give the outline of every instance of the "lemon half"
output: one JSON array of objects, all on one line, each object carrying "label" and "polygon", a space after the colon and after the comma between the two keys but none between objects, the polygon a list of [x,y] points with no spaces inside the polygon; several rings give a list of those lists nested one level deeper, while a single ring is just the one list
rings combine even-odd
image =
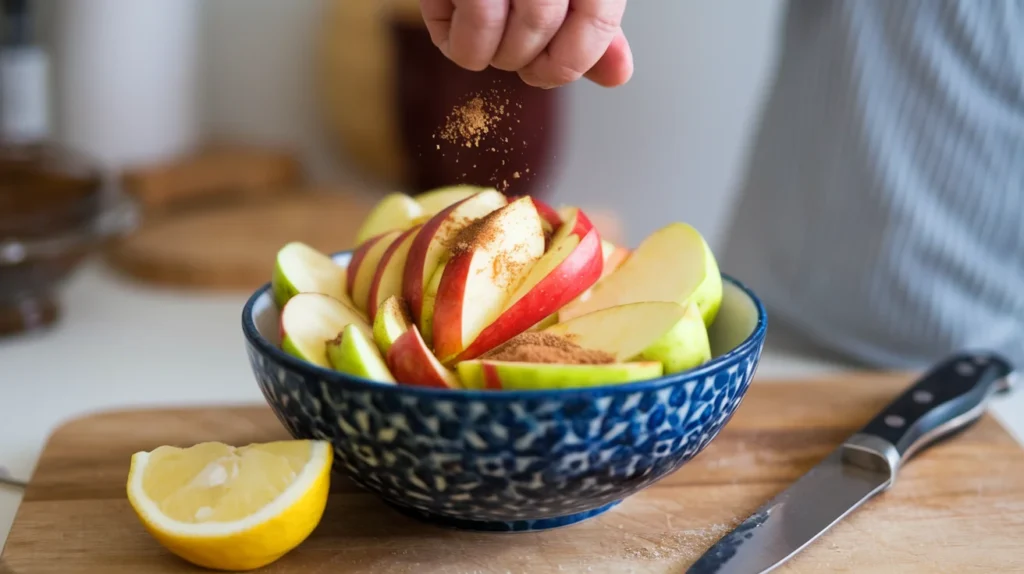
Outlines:
[{"label": "lemon half", "polygon": [[161,446],[149,452],[133,454],[127,484],[128,498],[144,527],[164,547],[189,562],[207,568],[237,571],[250,570],[272,563],[304,541],[319,523],[325,509],[329,487],[333,450],[328,442],[295,440],[250,445],[238,448],[215,442],[201,443],[188,448]]}]

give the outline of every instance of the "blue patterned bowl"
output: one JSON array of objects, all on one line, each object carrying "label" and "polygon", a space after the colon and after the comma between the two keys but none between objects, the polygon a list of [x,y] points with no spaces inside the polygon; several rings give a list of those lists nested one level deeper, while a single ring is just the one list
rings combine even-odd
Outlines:
[{"label": "blue patterned bowl", "polygon": [[[285,427],[297,438],[330,440],[335,448],[335,469],[406,514],[448,526],[487,531],[529,531],[567,525],[597,515],[667,475],[701,452],[728,422],[744,396],[759,360],[767,328],[766,312],[755,294],[733,279],[725,276],[722,309],[709,331],[715,358],[697,369],[649,381],[590,389],[537,391],[457,391],[381,384],[323,369],[288,356],[278,348],[278,316],[268,284],[256,291],[243,309],[242,324],[251,366],[265,397]],[[348,252],[334,256],[339,263],[348,264]]]}]

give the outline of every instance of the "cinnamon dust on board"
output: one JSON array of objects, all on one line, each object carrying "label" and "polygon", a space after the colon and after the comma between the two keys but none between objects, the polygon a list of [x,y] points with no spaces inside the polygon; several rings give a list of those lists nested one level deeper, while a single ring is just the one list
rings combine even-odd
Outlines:
[{"label": "cinnamon dust on board", "polygon": [[615,362],[615,357],[607,352],[587,349],[583,348],[569,340],[551,333],[537,332],[524,332],[481,356],[485,360],[557,364],[586,365],[609,364]]}]

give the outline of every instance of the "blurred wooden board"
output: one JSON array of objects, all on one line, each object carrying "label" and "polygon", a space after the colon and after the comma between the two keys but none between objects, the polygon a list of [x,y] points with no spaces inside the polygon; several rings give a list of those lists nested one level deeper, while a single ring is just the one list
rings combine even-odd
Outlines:
[{"label": "blurred wooden board", "polygon": [[[860,427],[909,383],[910,377],[861,376],[811,383],[754,383],[738,413],[708,449],[677,472],[601,516],[573,526],[544,532],[515,534],[469,533],[428,526],[398,514],[341,477],[334,480],[326,514],[316,532],[299,548],[260,572],[278,574],[326,572],[397,574],[588,573],[681,574],[705,550],[764,501],[785,488]],[[202,572],[170,555],[142,530],[124,495],[131,453],[164,444],[189,445],[211,439],[237,444],[286,438],[286,432],[266,406],[255,407],[113,412],[75,420],[54,432],[41,458],[0,559],[0,574],[132,574]],[[776,572],[805,573],[910,574],[1024,572],[1024,449],[993,419],[987,416],[960,436],[928,450],[906,466],[894,487],[861,508]]]},{"label": "blurred wooden board", "polygon": [[282,246],[291,241],[302,241],[327,253],[353,248],[358,227],[379,197],[354,193],[322,190],[296,192],[273,198],[246,201],[187,211],[146,223],[138,232],[114,245],[108,252],[108,260],[115,268],[136,279],[168,286],[225,290],[252,290],[270,280],[275,255]]}]

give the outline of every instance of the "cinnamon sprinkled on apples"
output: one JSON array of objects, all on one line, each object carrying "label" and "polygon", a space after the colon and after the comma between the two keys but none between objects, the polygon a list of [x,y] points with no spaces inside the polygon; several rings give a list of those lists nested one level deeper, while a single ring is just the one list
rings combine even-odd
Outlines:
[{"label": "cinnamon sprinkled on apples", "polygon": [[607,352],[585,349],[565,338],[550,333],[538,332],[524,332],[479,357],[486,360],[556,364],[587,365],[615,363],[615,357]]}]

